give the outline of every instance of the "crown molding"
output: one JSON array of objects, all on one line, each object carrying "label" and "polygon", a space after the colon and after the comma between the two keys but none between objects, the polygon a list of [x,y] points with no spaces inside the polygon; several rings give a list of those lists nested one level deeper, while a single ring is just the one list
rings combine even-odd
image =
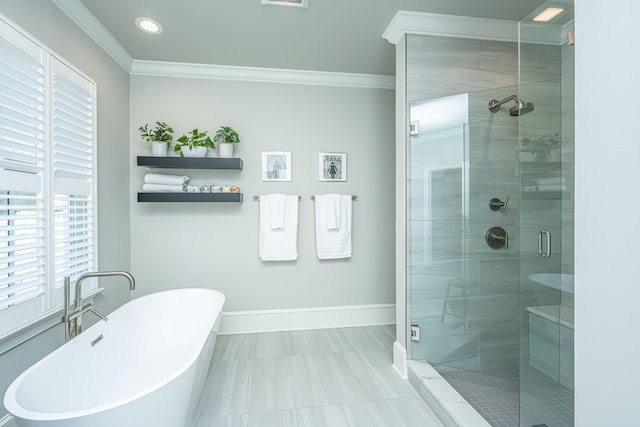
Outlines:
[{"label": "crown molding", "polygon": [[[456,38],[462,38],[514,42],[518,42],[519,30],[517,21],[512,21],[483,18],[404,11],[398,11],[384,32],[382,37],[391,43],[396,44],[407,34],[423,35]],[[528,23],[523,23],[526,27],[526,34],[521,41],[528,43],[558,45],[563,44],[563,27],[555,25]]]},{"label": "crown molding", "polygon": [[58,7],[63,12],[126,71],[130,71],[133,59],[129,53],[91,12],[80,0],[52,0],[52,3]]},{"label": "crown molding", "polygon": [[252,67],[248,67],[186,63],[134,60],[131,69],[131,75],[140,75],[174,77],[244,81],[291,84],[382,89],[395,89],[395,76],[332,72]]},{"label": "crown molding", "polygon": [[493,40],[517,42],[518,30],[517,22],[502,20],[451,15],[447,15],[406,11],[398,11],[381,37],[396,45],[405,34],[429,35],[434,36]]}]

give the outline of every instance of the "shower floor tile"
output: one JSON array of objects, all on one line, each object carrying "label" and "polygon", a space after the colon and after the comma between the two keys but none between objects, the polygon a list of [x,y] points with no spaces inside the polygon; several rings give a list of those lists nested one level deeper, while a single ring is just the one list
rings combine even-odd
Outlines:
[{"label": "shower floor tile", "polygon": [[[542,425],[546,424],[550,427],[570,427],[574,425],[573,414],[573,392],[559,384],[546,382],[540,385],[530,384],[521,385],[511,374],[502,377],[440,365],[433,366],[492,426],[501,427],[512,427]],[[521,414],[520,412],[520,398],[523,402]]]}]

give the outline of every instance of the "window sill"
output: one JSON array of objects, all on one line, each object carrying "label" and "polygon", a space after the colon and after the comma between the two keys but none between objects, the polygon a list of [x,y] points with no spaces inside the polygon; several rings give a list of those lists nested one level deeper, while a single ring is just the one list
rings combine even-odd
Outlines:
[{"label": "window sill", "polygon": [[[61,318],[63,311],[62,307],[53,312],[49,313],[18,329],[0,338],[0,356],[16,347],[61,323]],[[93,303],[93,298],[105,288],[98,288],[85,295],[82,301],[89,303]]]}]

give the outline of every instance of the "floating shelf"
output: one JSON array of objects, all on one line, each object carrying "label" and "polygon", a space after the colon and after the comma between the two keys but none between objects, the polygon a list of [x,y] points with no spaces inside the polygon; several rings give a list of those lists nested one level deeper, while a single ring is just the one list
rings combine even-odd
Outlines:
[{"label": "floating shelf", "polygon": [[243,197],[242,193],[189,193],[185,192],[179,193],[169,193],[165,192],[153,193],[148,193],[140,192],[138,195],[138,202],[233,202],[240,203],[243,201]]},{"label": "floating shelf", "polygon": [[521,193],[521,200],[554,200],[565,199],[570,200],[572,196],[568,193],[564,193],[564,197],[562,191],[529,191]]},{"label": "floating shelf", "polygon": [[137,165],[146,167],[157,168],[193,169],[232,169],[241,170],[243,167],[243,161],[239,158],[191,157],[172,157],[150,156],[137,156]]}]

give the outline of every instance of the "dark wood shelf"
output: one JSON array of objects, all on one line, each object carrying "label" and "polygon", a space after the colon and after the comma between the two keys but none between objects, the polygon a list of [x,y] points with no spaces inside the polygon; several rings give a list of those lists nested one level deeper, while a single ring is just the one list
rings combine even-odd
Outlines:
[{"label": "dark wood shelf", "polygon": [[241,170],[243,167],[243,161],[239,158],[194,157],[173,157],[151,156],[137,156],[137,165],[146,167],[157,168],[193,169],[232,169]]},{"label": "dark wood shelf", "polygon": [[243,197],[242,193],[186,193],[188,192],[174,193],[162,192],[152,193],[138,192],[138,202],[221,202],[240,203],[243,201]]}]

